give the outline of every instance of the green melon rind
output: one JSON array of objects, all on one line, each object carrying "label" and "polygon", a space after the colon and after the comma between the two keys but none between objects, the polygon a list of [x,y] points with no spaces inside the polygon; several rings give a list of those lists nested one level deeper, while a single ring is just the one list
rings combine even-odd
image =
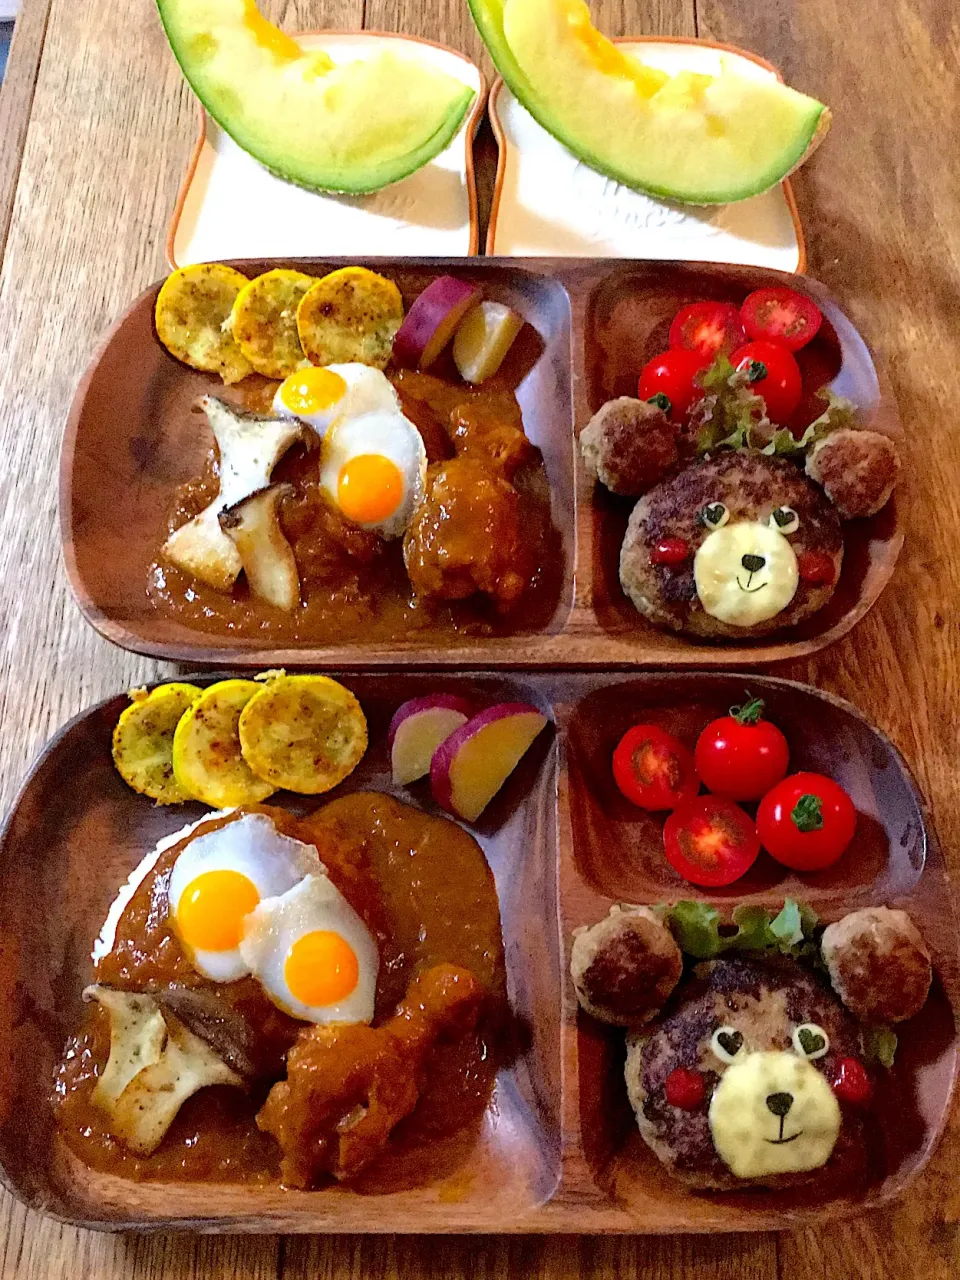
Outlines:
[{"label": "green melon rind", "polygon": [[250,138],[236,122],[228,118],[201,78],[188,71],[189,60],[184,58],[180,32],[170,10],[175,7],[171,0],[156,0],[162,26],[171,48],[185,78],[207,112],[236,143],[274,175],[302,188],[332,194],[361,195],[374,193],[413,174],[444,151],[457,134],[477,93],[467,84],[453,101],[449,112],[435,132],[420,146],[402,156],[369,166],[355,173],[347,173],[342,170],[308,172],[279,164],[273,155],[265,154],[258,141]]},{"label": "green melon rind", "polygon": [[547,132],[592,168],[630,188],[667,200],[705,206],[732,203],[762,194],[781,182],[799,167],[817,146],[829,127],[831,113],[824,105],[811,100],[811,111],[806,130],[798,132],[797,145],[784,160],[752,184],[708,192],[684,191],[638,180],[637,175],[622,170],[569,135],[539,99],[536,91],[516,60],[506,40],[503,25],[504,0],[468,0],[472,16],[499,73],[514,95]]}]

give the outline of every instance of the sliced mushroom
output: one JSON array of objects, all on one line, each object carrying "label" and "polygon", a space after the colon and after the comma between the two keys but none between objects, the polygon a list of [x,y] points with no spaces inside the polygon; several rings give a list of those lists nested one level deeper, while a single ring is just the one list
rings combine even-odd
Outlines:
[{"label": "sliced mushroom", "polygon": [[92,1096],[107,1118],[112,1135],[137,1154],[150,1155],[159,1145],[184,1101],[200,1089],[212,1083],[243,1087],[242,1079],[216,1055],[210,1046],[170,1013],[162,1014],[155,999],[142,993],[123,992],[93,985],[84,991],[84,998],[97,1001],[107,1010],[111,1024],[111,1043],[109,1060]]},{"label": "sliced mushroom", "polygon": [[299,576],[293,552],[280,527],[278,505],[283,497],[293,492],[290,485],[276,485],[260,490],[220,513],[219,523],[238,553],[252,593],[280,609],[291,612],[299,602]]},{"label": "sliced mushroom", "polygon": [[220,527],[219,514],[268,485],[274,468],[286,451],[296,440],[304,438],[304,427],[298,422],[263,417],[243,411],[213,396],[204,396],[200,402],[217,442],[220,462],[220,490],[216,499],[205,509],[169,536],[163,547],[163,555],[181,569],[217,590],[229,591],[244,566],[240,552]]}]

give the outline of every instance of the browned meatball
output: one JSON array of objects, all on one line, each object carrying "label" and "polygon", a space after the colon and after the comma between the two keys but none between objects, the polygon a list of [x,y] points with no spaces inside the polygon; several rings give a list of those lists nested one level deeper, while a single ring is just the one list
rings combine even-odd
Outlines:
[{"label": "browned meatball", "polygon": [[826,928],[822,940],[822,953],[835,990],[848,1008],[860,1019],[867,1022],[895,1022],[907,1019],[917,1013],[926,1000],[932,979],[930,956],[923,939],[910,917],[902,910],[877,907],[854,911]]},{"label": "browned meatball", "polygon": [[576,930],[571,955],[571,973],[578,999],[584,1010],[599,1020],[616,1025],[638,1025],[657,1015],[678,982],[682,971],[682,955],[670,931],[649,908],[613,906],[608,916],[594,925]]},{"label": "browned meatball", "polygon": [[519,424],[511,423],[506,417],[492,414],[485,407],[474,402],[458,406],[451,412],[448,432],[458,456],[469,456],[482,463],[487,461],[494,468],[501,470],[506,479],[511,479],[520,466],[535,457],[535,450]]},{"label": "browned meatball", "polygon": [[517,489],[487,464],[464,455],[434,466],[428,472],[425,494],[403,539],[404,562],[416,595],[436,599],[465,599],[479,592],[490,597],[500,611],[507,611],[517,603],[533,576],[530,548],[523,534],[522,505]]},{"label": "browned meatball", "polygon": [[807,474],[823,487],[842,518],[852,519],[869,517],[879,512],[889,499],[899,478],[901,463],[897,446],[889,437],[873,431],[844,428],[833,432],[813,448],[806,462]]},{"label": "browned meatball", "polygon": [[587,471],[613,492],[627,496],[639,496],[664,479],[678,462],[677,430],[657,405],[627,397],[619,397],[603,405],[580,432],[580,447]]}]

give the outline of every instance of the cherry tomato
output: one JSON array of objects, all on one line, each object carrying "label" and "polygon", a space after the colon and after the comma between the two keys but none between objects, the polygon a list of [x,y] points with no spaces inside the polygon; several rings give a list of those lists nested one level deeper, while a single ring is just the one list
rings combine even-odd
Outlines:
[{"label": "cherry tomato", "polygon": [[762,718],[763,705],[762,699],[750,699],[740,708],[731,708],[730,715],[712,721],[701,733],[695,748],[695,763],[702,782],[712,793],[739,801],[759,800],[772,787],[786,776],[789,760],[789,748],[783,733],[768,720]]},{"label": "cherry tomato", "polygon": [[[655,357],[644,367],[639,378],[638,399],[649,401],[655,398],[672,421],[681,422],[692,405],[704,396],[704,391],[695,379],[709,361],[694,352],[685,350],[670,350]],[[667,404],[663,403],[660,397],[665,397]]]},{"label": "cherry tomato", "polygon": [[827,585],[833,582],[836,576],[836,570],[833,558],[823,551],[805,551],[798,557],[798,572],[800,579],[814,586]]},{"label": "cherry tomato", "polygon": [[822,389],[832,382],[837,375],[841,364],[839,353],[822,342],[804,348],[795,355],[801,374],[803,388],[801,398],[790,424],[795,435],[800,436],[806,427],[823,413],[827,404],[821,395]]},{"label": "cherry tomato", "polygon": [[786,287],[770,287],[757,290],[748,295],[740,309],[740,319],[747,334],[754,340],[768,339],[780,341],[792,351],[797,351],[811,341],[820,328],[823,317],[815,303],[805,295]]},{"label": "cherry tomato", "polygon": [[613,754],[613,771],[616,784],[625,798],[642,808],[652,811],[671,810],[683,800],[696,795],[699,787],[693,755],[679,740],[656,725],[641,724],[630,728],[620,741]]},{"label": "cherry tomato", "polygon": [[833,779],[811,772],[801,772],[786,778],[772,789],[761,801],[757,815],[757,828],[762,844],[773,857],[784,865],[799,871],[819,870],[836,862],[852,841],[856,825],[856,811],[848,794]]},{"label": "cherry tomato", "polygon": [[669,333],[669,348],[676,350],[691,350],[710,362],[721,349],[728,353],[744,343],[746,339],[738,308],[730,303],[704,301],[688,305],[680,309],[671,325]]},{"label": "cherry tomato", "polygon": [[764,399],[768,416],[775,424],[783,424],[789,421],[799,404],[802,392],[802,380],[798,365],[790,351],[779,342],[767,341],[755,341],[741,347],[730,356],[734,370],[749,369],[751,388]]},{"label": "cherry tomato", "polygon": [[684,1110],[696,1110],[703,1102],[706,1090],[704,1077],[699,1071],[679,1066],[671,1071],[664,1082],[665,1098],[668,1105]]},{"label": "cherry tomato", "polygon": [[857,1058],[845,1057],[840,1059],[832,1085],[835,1094],[841,1101],[856,1106],[866,1106],[872,1097],[873,1089],[872,1082],[863,1064]]},{"label": "cherry tomato", "polygon": [[666,857],[671,866],[690,883],[705,887],[718,887],[730,884],[741,877],[752,865],[759,854],[760,844],[754,822],[736,803],[722,797],[708,795],[686,800],[675,808],[664,824],[664,840]]},{"label": "cherry tomato", "polygon": [[684,539],[670,537],[659,540],[655,545],[650,554],[650,562],[655,565],[664,565],[674,567],[684,563],[690,557],[690,546]]}]

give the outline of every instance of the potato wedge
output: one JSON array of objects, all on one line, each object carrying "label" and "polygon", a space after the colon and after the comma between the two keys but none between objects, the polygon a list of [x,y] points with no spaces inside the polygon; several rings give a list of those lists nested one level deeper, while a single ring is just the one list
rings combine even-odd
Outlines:
[{"label": "potato wedge", "polygon": [[179,786],[174,775],[172,759],[174,734],[181,716],[201,694],[200,687],[185,683],[171,683],[158,686],[149,693],[144,689],[130,691],[132,702],[121,714],[113,732],[112,749],[114,763],[123,780],[134,790],[164,805],[183,803],[193,798]]},{"label": "potato wedge", "polygon": [[280,675],[268,682],[245,706],[240,716],[239,731],[243,757],[256,775],[270,781],[274,786],[305,794],[317,794],[330,790],[350,774],[365,754],[368,742],[367,721],[356,697],[337,681],[321,675]]},{"label": "potato wedge", "polygon": [[219,514],[220,525],[237,549],[252,593],[278,608],[289,612],[296,608],[300,599],[300,582],[295,556],[279,524],[278,503],[294,491],[291,485],[275,485],[258,491]]},{"label": "potato wedge", "polygon": [[222,808],[262,802],[277,788],[254,774],[242,755],[238,727],[241,712],[252,697],[262,691],[262,685],[252,680],[230,679],[210,685],[183,715],[174,734],[173,753],[174,774],[180,787],[195,798],[215,808]]},{"label": "potato wedge", "polygon": [[245,285],[237,296],[232,308],[232,331],[241,351],[256,372],[270,378],[284,379],[305,363],[306,359],[297,331],[297,311],[302,298],[315,282],[315,278],[294,270],[274,269],[259,276]]},{"label": "potato wedge", "polygon": [[393,340],[403,320],[403,304],[399,290],[393,282],[365,268],[351,266],[334,271],[316,282],[301,299],[297,314],[297,326],[301,344],[308,359],[318,366],[341,362],[358,362],[382,369],[390,359]]},{"label": "potato wedge", "polygon": [[219,374],[225,384],[237,383],[254,370],[242,352],[231,330],[230,319],[235,300],[248,281],[241,273],[220,263],[190,265],[173,272],[160,289],[155,306],[155,321],[158,338],[169,352],[182,362],[196,369]]}]

